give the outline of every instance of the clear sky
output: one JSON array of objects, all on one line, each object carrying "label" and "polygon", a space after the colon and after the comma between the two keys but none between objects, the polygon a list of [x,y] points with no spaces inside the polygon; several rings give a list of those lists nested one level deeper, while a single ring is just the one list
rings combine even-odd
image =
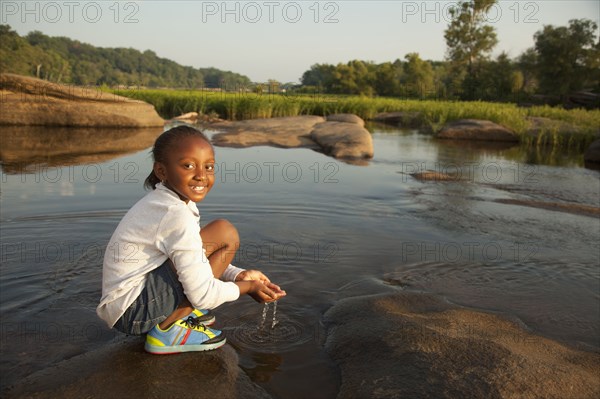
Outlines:
[{"label": "clear sky", "polygon": [[[0,0],[0,22],[9,25],[21,35],[36,29],[50,36],[64,36],[102,47],[131,47],[142,51],[149,49],[180,64],[198,67],[214,67],[244,74],[254,81],[278,80],[282,82],[298,82],[303,72],[316,63],[336,63],[357,59],[379,62],[393,61],[415,51],[424,59],[442,60],[445,53],[444,31],[448,24],[447,8],[456,1],[369,1],[363,0],[341,1],[184,1],[70,1],[14,1]],[[544,0],[538,1],[500,0],[490,13],[488,23],[496,28],[499,41],[494,53],[505,51],[513,58],[533,45],[533,34],[547,24],[567,26],[570,19],[588,18],[600,25],[600,0]]]}]

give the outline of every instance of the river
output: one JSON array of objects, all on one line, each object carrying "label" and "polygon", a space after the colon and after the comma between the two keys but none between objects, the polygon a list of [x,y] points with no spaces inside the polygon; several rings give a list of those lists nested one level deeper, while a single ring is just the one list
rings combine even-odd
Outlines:
[{"label": "river", "polygon": [[[564,155],[546,148],[509,147],[436,140],[419,132],[369,124],[376,155],[367,165],[348,164],[307,149],[251,148],[216,148],[217,167],[215,187],[199,207],[203,224],[217,218],[227,218],[238,227],[242,242],[234,263],[240,266],[260,269],[289,293],[277,306],[278,325],[260,339],[253,333],[258,327],[264,307],[246,297],[216,309],[217,327],[223,329],[248,375],[276,398],[329,398],[336,394],[340,374],[322,347],[327,334],[320,317],[341,296],[365,279],[376,278],[409,290],[436,293],[459,305],[505,314],[521,323],[527,329],[584,350],[600,351],[600,216],[560,206],[567,204],[592,209],[600,207],[600,172],[583,168],[581,155]],[[143,181],[151,167],[149,149],[160,130],[116,131],[95,129],[21,128],[1,127],[1,242],[0,293],[2,389],[35,371],[123,338],[106,327],[94,313],[101,294],[101,265],[107,241],[124,213],[144,194]],[[410,174],[428,169],[453,175],[454,181],[419,181]]]}]

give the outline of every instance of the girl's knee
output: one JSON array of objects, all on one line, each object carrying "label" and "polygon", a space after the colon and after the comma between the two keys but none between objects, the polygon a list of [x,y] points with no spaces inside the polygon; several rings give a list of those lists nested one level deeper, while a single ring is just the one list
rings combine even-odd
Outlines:
[{"label": "girl's knee", "polygon": [[234,245],[239,243],[239,234],[235,226],[226,219],[218,219],[210,223],[211,227],[214,228],[217,233],[221,238],[225,242],[231,245],[232,244]]}]

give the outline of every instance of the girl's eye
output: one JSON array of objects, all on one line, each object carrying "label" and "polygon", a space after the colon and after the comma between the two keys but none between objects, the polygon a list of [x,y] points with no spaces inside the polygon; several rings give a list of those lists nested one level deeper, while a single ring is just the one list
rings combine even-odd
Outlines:
[{"label": "girl's eye", "polygon": [[214,164],[207,164],[205,167],[207,171],[211,172],[214,171],[215,167]]},{"label": "girl's eye", "polygon": [[182,165],[185,167],[183,168],[189,169],[193,169],[194,167],[194,165],[192,164],[188,164],[190,163]]}]

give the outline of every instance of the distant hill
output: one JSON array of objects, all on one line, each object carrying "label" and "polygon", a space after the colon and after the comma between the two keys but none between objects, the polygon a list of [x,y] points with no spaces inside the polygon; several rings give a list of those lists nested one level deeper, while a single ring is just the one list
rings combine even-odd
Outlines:
[{"label": "distant hill", "polygon": [[181,65],[171,60],[157,56],[153,51],[147,50],[143,52],[130,48],[101,48],[64,37],[50,37],[38,31],[33,31],[22,37],[7,25],[0,25],[0,72],[9,72],[29,76],[33,76],[54,82],[81,85],[116,85],[183,88],[199,88],[203,87],[231,89],[241,86],[247,87],[252,83],[247,76],[214,68],[195,68]]}]

